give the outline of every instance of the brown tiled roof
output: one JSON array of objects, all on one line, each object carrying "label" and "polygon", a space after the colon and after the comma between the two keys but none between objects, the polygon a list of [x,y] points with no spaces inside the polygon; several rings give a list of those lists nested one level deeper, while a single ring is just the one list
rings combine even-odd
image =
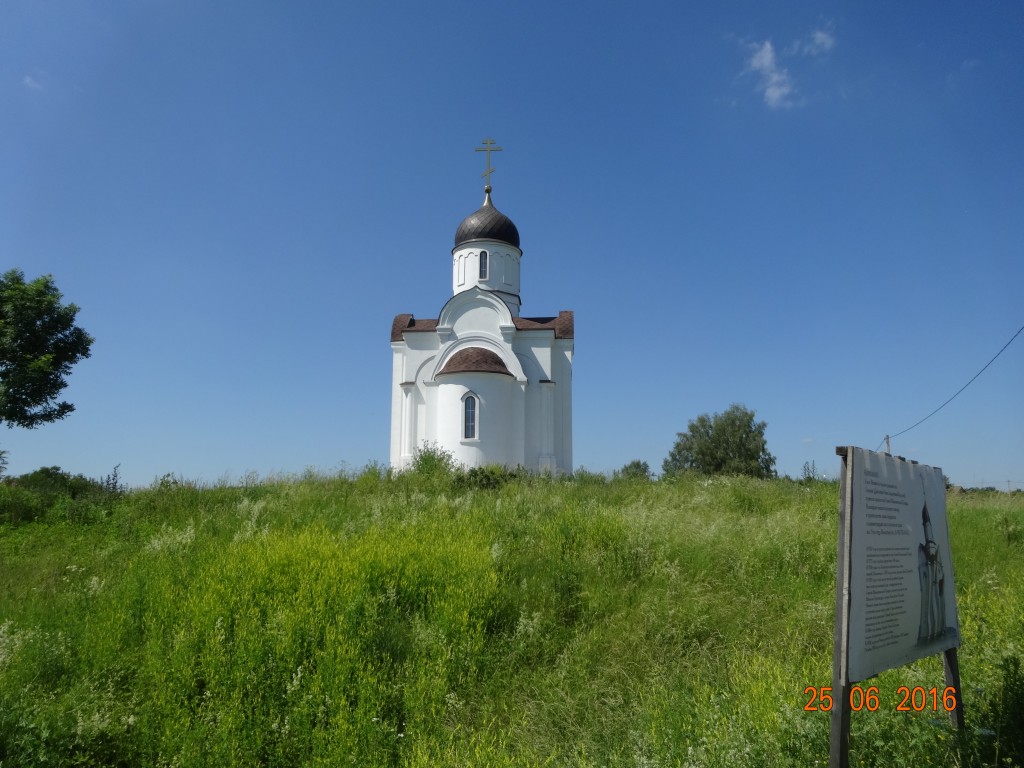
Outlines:
[{"label": "brown tiled roof", "polygon": [[[574,311],[561,311],[557,317],[546,317],[534,318],[516,317],[512,319],[517,330],[549,330],[554,332],[555,338],[566,339],[574,339]],[[436,331],[438,319],[415,319],[412,314],[398,314],[394,319],[391,330],[391,342],[403,341],[403,332],[429,332]]]},{"label": "brown tiled roof", "polygon": [[519,330],[553,330],[556,338],[569,339],[574,339],[574,311],[561,311],[557,317],[526,318],[520,317],[514,318],[515,327]]},{"label": "brown tiled roof", "polygon": [[437,319],[415,319],[412,314],[397,314],[393,321],[390,340],[394,342],[403,340],[402,332],[422,332],[435,331],[437,326]]},{"label": "brown tiled roof", "polygon": [[500,357],[493,351],[477,347],[469,347],[461,350],[451,357],[438,375],[466,372],[483,372],[496,373],[511,376],[511,374]]}]

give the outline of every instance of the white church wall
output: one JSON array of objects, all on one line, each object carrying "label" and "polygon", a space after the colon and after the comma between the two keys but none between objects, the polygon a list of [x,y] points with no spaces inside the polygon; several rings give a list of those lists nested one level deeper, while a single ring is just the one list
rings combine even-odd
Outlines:
[{"label": "white church wall", "polygon": [[524,404],[524,466],[534,471],[538,471],[541,450],[542,426],[540,422],[541,404],[539,381],[548,377],[547,372],[543,367],[538,357],[546,345],[550,345],[551,333],[547,332],[518,331],[513,341],[513,349],[528,381],[525,391]]},{"label": "white church wall", "polygon": [[[513,338],[511,352],[495,331],[501,319],[490,296],[481,302],[467,301],[469,321],[464,329],[457,318],[452,340],[442,345],[436,333],[411,333],[406,336],[413,346],[399,342],[393,343],[391,466],[403,468],[410,466],[414,450],[430,443],[452,452],[457,461],[471,467],[491,462],[515,466],[520,464],[534,471],[545,469],[553,461],[558,472],[572,472],[572,401],[571,392],[572,340],[555,340],[549,331],[518,331]],[[494,350],[506,363],[513,377],[489,373],[465,373],[435,377],[455,352],[468,346],[480,346]],[[467,377],[473,377],[482,400],[480,437],[476,441],[462,439],[462,396],[466,391]],[[544,379],[556,383],[542,385]]]},{"label": "white church wall", "polygon": [[432,371],[431,362],[436,356],[438,345],[437,335],[432,333],[411,333],[404,342],[392,342],[393,356],[390,460],[392,467],[405,468],[410,465],[414,450],[428,438],[428,426],[426,416],[429,410],[423,385],[424,371]]},{"label": "white church wall", "polygon": [[456,335],[461,338],[469,335],[490,337],[497,343],[501,343],[501,336],[498,323],[498,318],[493,308],[486,305],[478,305],[464,310],[454,323],[453,330]]},{"label": "white church wall", "polygon": [[540,453],[541,430],[538,418],[540,411],[540,396],[539,387],[536,379],[532,378],[525,388],[524,399],[524,466],[532,470],[537,470]]},{"label": "white church wall", "polygon": [[393,353],[391,399],[390,462],[392,466],[400,466],[401,460],[402,407],[404,395],[400,386],[404,362],[404,344],[392,343]]},{"label": "white church wall", "polygon": [[[475,288],[457,293],[442,307],[438,320],[438,333],[445,335],[444,342],[448,343],[447,333],[452,330],[458,338],[471,334],[486,334],[500,341],[503,337],[501,328],[513,326],[513,316],[510,306],[499,296],[483,289]],[[471,316],[476,326],[465,320]]]},{"label": "white church wall", "polygon": [[[525,451],[526,465],[534,470],[542,470],[550,466],[553,457],[555,471],[566,473],[572,472],[571,378],[572,340],[556,340],[549,331],[519,331],[512,345],[530,382],[527,388],[525,407]],[[551,389],[547,396],[543,393],[545,386]],[[555,384],[540,384],[547,379]]]},{"label": "white church wall", "polygon": [[420,437],[417,444],[417,449],[425,444],[436,445],[439,441],[437,433],[437,413],[438,389],[435,382],[422,382],[418,385],[422,404],[417,414],[417,421]]},{"label": "white church wall", "polygon": [[524,370],[530,379],[546,378],[547,371],[543,359],[543,350],[551,344],[551,333],[547,331],[517,331],[512,343],[512,349],[523,362]]},{"label": "white church wall", "polygon": [[556,340],[553,361],[553,378],[556,382],[556,401],[555,424],[556,457],[559,471],[566,473],[573,473],[572,414],[572,368],[573,346],[572,340]]},{"label": "white church wall", "polygon": [[[523,387],[510,376],[491,373],[461,373],[442,376],[441,383],[437,386],[436,429],[437,444],[451,452],[455,460],[469,468],[489,463],[502,464],[513,467],[524,463],[523,448]],[[478,398],[477,423],[477,438],[464,438],[464,396],[470,393]]]}]

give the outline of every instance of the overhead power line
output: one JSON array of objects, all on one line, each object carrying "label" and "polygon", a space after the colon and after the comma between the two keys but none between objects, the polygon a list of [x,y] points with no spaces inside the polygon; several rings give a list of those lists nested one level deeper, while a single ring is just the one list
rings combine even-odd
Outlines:
[{"label": "overhead power line", "polygon": [[960,394],[984,372],[1024,330],[1024,326],[1022,326],[985,366],[980,370],[962,387],[953,395],[941,405],[919,421],[907,428],[894,434],[886,436],[879,445],[879,447],[889,439],[902,435],[910,431],[926,421],[940,411]]}]

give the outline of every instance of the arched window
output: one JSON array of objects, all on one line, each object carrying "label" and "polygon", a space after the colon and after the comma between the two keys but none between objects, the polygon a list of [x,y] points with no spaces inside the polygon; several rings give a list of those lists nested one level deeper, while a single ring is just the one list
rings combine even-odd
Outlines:
[{"label": "arched window", "polygon": [[472,395],[465,397],[464,404],[464,425],[463,433],[464,439],[477,439],[477,398]]},{"label": "arched window", "polygon": [[484,280],[488,279],[488,253],[485,251],[481,251],[479,257],[479,263],[480,267],[479,274],[479,279]]}]

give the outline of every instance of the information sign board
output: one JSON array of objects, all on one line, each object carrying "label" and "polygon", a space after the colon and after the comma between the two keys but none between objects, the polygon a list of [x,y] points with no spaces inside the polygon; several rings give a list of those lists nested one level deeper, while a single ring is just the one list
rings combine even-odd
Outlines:
[{"label": "information sign board", "polygon": [[848,501],[850,516],[848,682],[862,681],[883,671],[959,646],[959,628],[946,514],[944,477],[940,469],[857,448],[850,448],[851,474]]},{"label": "information sign board", "polygon": [[945,481],[940,469],[847,445],[835,449],[842,460],[837,558],[836,603],[832,685],[829,695],[836,704],[831,711],[830,768],[849,768],[849,733],[854,694],[859,687],[853,684],[925,656],[943,653],[945,684],[943,703],[951,702],[950,720],[957,729],[964,728],[964,711],[957,653],[960,637],[945,502]]}]

